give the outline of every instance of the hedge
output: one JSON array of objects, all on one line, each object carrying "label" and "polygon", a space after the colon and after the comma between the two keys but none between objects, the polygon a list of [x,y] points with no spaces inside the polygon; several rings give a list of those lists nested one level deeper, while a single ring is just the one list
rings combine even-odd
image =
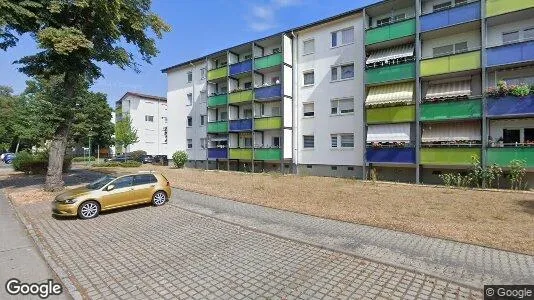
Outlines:
[{"label": "hedge", "polygon": [[139,167],[143,164],[141,162],[129,160],[124,162],[110,161],[101,163],[97,163],[92,165],[94,167],[123,167],[128,168]]},{"label": "hedge", "polygon": [[[13,166],[14,170],[23,172],[26,174],[46,174],[48,167],[48,153],[42,153],[32,154],[26,151],[22,151],[18,153],[13,161]],[[72,161],[72,157],[65,156],[63,163],[63,173],[66,173],[71,167]]]}]

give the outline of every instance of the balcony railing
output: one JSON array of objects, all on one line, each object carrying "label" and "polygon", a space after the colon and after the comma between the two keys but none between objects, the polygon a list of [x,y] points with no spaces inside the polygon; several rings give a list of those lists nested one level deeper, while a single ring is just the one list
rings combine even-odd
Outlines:
[{"label": "balcony railing", "polygon": [[276,53],[274,54],[273,54],[261,57],[255,58],[254,62],[254,66],[256,70],[263,69],[275,66],[282,64],[283,60],[282,54],[280,53]]},{"label": "balcony railing", "polygon": [[228,149],[226,148],[208,148],[208,158],[213,159],[226,159],[228,155]]},{"label": "balcony railing", "polygon": [[531,0],[486,0],[486,16],[489,17],[493,16],[512,12],[534,7],[534,2]]},{"label": "balcony railing", "polygon": [[421,148],[420,155],[421,164],[428,165],[448,165],[453,166],[457,165],[461,166],[465,165],[466,166],[471,164],[474,156],[480,160],[481,152],[481,148],[465,147],[424,147],[426,148]]},{"label": "balcony railing", "polygon": [[208,122],[207,132],[210,133],[224,133],[228,132],[228,122],[226,121],[218,121],[214,122]]},{"label": "balcony railing", "polygon": [[277,116],[272,117],[256,118],[254,122],[254,129],[257,130],[261,130],[278,129],[282,128],[282,117],[278,116]]},{"label": "balcony railing", "polygon": [[534,168],[534,147],[493,147],[487,149],[487,156],[488,164],[496,164],[502,167],[509,167],[512,160],[523,160],[526,164],[526,168]]},{"label": "balcony railing", "polygon": [[487,57],[487,63],[488,67],[495,66],[527,62],[534,61],[534,40],[529,40],[531,41],[526,41],[492,47],[486,49]]},{"label": "balcony railing", "polygon": [[252,119],[241,119],[239,120],[230,120],[229,123],[229,131],[248,131],[252,130]]},{"label": "balcony railing", "polygon": [[386,107],[374,108],[370,108],[366,110],[367,124],[395,123],[412,122],[415,120],[415,105],[405,105],[401,106]]},{"label": "balcony railing", "polygon": [[421,30],[422,32],[439,29],[450,26],[473,21],[479,20],[481,15],[480,10],[480,2],[469,3],[469,4],[457,6],[452,8],[427,14],[420,16]]},{"label": "balcony railing", "polygon": [[421,60],[420,65],[420,70],[421,76],[427,76],[450,73],[469,70],[478,69],[481,67],[481,54],[480,50],[474,50],[474,51],[448,55],[435,58],[430,58]]},{"label": "balcony railing", "polygon": [[232,159],[248,160],[252,160],[253,154],[253,152],[251,148],[232,148],[230,149],[229,150],[229,158]]},{"label": "balcony railing", "polygon": [[440,121],[449,120],[472,119],[481,118],[482,112],[482,105],[480,99],[471,99],[473,100],[450,101],[421,104],[421,110],[420,121]]},{"label": "balcony railing", "polygon": [[208,74],[207,79],[210,80],[214,80],[226,77],[228,72],[228,67],[226,66],[222,67],[219,67],[219,68],[208,71]]},{"label": "balcony railing", "polygon": [[392,65],[388,65],[381,67],[369,69],[366,70],[366,84],[376,84],[396,81],[407,80],[415,78],[415,62],[410,62],[406,63]]},{"label": "balcony railing", "polygon": [[252,90],[243,90],[245,91],[233,92],[228,95],[228,103],[232,104],[233,103],[238,103],[243,102],[252,101],[253,97],[253,93]]},{"label": "balcony railing", "polygon": [[415,163],[415,148],[409,147],[404,148],[400,147],[379,148],[377,147],[366,147],[366,159],[368,163],[383,163],[406,164],[411,164]]},{"label": "balcony railing", "polygon": [[282,85],[278,84],[277,85],[267,86],[263,87],[255,88],[254,92],[254,96],[255,100],[263,101],[268,100],[279,98],[282,96],[281,93],[281,86]]},{"label": "balcony railing", "polygon": [[386,41],[415,35],[416,28],[415,23],[415,18],[410,19],[390,24],[375,28],[367,29],[365,37],[365,44],[368,45]]},{"label": "balcony railing", "polygon": [[534,116],[534,95],[529,95],[525,97],[508,96],[499,98],[486,98],[486,113],[488,117],[505,117]]},{"label": "balcony railing", "polygon": [[237,63],[233,64],[229,66],[230,69],[229,74],[230,76],[237,75],[242,73],[251,72],[252,70],[252,60],[250,59]]},{"label": "balcony railing", "polygon": [[257,160],[264,160],[268,161],[277,160],[281,160],[282,158],[282,152],[280,148],[257,148],[255,149],[254,150],[254,159]]},{"label": "balcony railing", "polygon": [[210,107],[222,106],[227,104],[228,99],[227,94],[222,94],[218,95],[215,95],[208,97],[208,101],[207,106]]}]

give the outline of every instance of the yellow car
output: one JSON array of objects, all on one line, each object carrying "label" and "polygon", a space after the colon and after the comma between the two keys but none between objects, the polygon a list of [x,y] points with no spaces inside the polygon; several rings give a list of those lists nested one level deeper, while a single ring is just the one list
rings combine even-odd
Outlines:
[{"label": "yellow car", "polygon": [[52,211],[53,215],[71,216],[77,216],[83,219],[89,219],[98,216],[101,211],[109,210],[144,203],[151,203],[155,206],[163,205],[171,196],[171,190],[169,182],[163,175],[154,173],[140,173],[120,176],[115,176],[107,175],[85,186],[66,191],[58,195],[52,204]]}]

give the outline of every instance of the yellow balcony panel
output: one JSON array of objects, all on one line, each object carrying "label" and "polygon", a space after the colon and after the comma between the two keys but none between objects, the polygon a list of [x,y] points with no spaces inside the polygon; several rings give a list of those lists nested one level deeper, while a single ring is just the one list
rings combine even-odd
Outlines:
[{"label": "yellow balcony panel", "polygon": [[422,60],[420,66],[420,70],[421,76],[428,76],[464,71],[478,69],[481,67],[481,54],[480,50],[478,50],[469,52],[434,58]]},{"label": "yellow balcony panel", "polygon": [[486,16],[489,17],[517,11],[534,7],[534,0],[486,0]]}]

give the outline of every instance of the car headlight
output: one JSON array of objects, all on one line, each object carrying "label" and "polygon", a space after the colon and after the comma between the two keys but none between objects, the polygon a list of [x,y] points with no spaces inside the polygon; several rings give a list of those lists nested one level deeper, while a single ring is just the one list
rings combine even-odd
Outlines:
[{"label": "car headlight", "polygon": [[72,198],[70,199],[66,199],[65,202],[67,204],[72,204],[76,202],[76,198]]}]

